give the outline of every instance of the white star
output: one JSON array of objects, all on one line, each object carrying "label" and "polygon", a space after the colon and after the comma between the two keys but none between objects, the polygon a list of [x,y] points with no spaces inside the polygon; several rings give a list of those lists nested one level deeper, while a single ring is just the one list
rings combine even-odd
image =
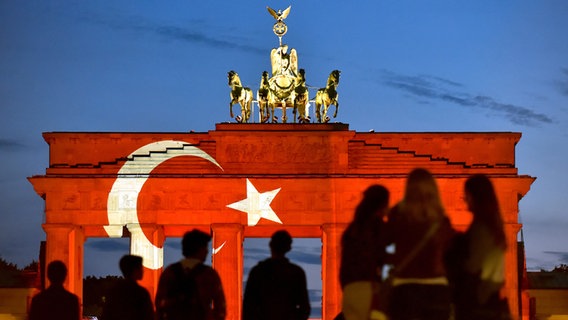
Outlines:
[{"label": "white star", "polygon": [[227,207],[247,213],[248,226],[255,226],[261,218],[263,218],[282,224],[282,222],[270,206],[270,204],[281,188],[262,193],[259,193],[252,183],[247,178],[247,198],[237,202],[227,205]]}]

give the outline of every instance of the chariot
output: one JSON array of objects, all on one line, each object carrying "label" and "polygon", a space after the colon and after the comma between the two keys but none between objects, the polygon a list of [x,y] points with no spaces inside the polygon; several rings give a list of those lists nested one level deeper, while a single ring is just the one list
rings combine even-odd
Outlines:
[{"label": "chariot", "polygon": [[237,103],[241,105],[241,115],[234,118],[239,122],[248,122],[251,112],[251,103],[257,103],[259,110],[259,121],[263,123],[268,122],[276,123],[280,120],[275,114],[275,109],[282,109],[281,121],[285,124],[288,120],[287,115],[287,109],[291,108],[293,112],[293,122],[310,123],[309,108],[310,102],[315,102],[317,122],[328,122],[327,109],[333,103],[336,107],[334,117],[336,117],[338,106],[336,88],[339,82],[339,70],[334,70],[329,76],[326,87],[318,90],[314,101],[309,99],[309,89],[306,82],[304,69],[298,69],[298,55],[296,50],[291,48],[288,53],[288,45],[282,43],[282,37],[287,31],[287,27],[283,20],[288,16],[291,8],[276,11],[268,7],[268,11],[277,20],[272,29],[279,39],[279,48],[273,48],[270,53],[271,70],[270,77],[268,71],[263,72],[255,101],[252,97],[251,88],[243,87],[235,71],[229,72],[229,84],[231,88],[231,117],[233,117],[232,106]]}]

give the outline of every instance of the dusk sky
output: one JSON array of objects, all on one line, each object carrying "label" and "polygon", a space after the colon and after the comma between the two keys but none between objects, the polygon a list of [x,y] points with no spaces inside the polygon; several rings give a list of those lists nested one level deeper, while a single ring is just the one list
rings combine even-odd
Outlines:
[{"label": "dusk sky", "polygon": [[[42,225],[44,202],[34,191],[26,177],[44,174],[48,163],[48,146],[42,138],[42,132],[63,131],[114,132],[205,132],[215,129],[215,123],[230,121],[227,71],[236,70],[247,87],[258,88],[262,71],[270,69],[269,51],[279,43],[272,31],[273,20],[265,6],[281,10],[292,5],[283,42],[298,51],[299,67],[305,69],[308,86],[323,87],[331,70],[341,69],[341,81],[338,88],[341,107],[335,121],[349,124],[349,130],[384,132],[519,132],[523,135],[517,146],[516,165],[520,174],[538,178],[519,204],[529,270],[549,269],[568,262],[568,171],[565,163],[568,156],[568,1],[517,1],[287,1],[27,1],[0,1],[0,231],[0,257],[23,266],[38,258],[40,241],[45,239]],[[129,245],[122,240],[87,240],[85,274],[105,274],[118,271],[112,260],[93,258],[125,252]],[[293,258],[318,268],[320,250],[318,242],[298,242]],[[178,240],[166,242],[166,261],[179,258]],[[247,259],[249,267],[257,257],[251,248]]]}]

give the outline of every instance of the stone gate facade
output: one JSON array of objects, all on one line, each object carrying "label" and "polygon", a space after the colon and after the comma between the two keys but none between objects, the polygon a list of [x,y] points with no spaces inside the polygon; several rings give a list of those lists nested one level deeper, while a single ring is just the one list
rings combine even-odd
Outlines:
[{"label": "stone gate facade", "polygon": [[287,229],[294,237],[320,238],[322,242],[322,317],[331,320],[340,310],[341,292],[338,280],[341,235],[350,220],[363,190],[372,184],[381,183],[391,191],[391,205],[402,198],[406,175],[416,167],[428,168],[436,177],[448,215],[456,229],[465,229],[472,219],[463,200],[463,184],[471,174],[482,173],[490,176],[495,185],[504,218],[509,250],[506,256],[506,292],[515,316],[520,311],[516,241],[521,226],[518,221],[518,202],[528,191],[535,178],[519,174],[515,164],[515,147],[521,137],[520,133],[507,132],[407,133],[352,132],[346,124],[298,124],[219,123],[213,131],[199,133],[116,133],[54,132],[44,133],[44,138],[49,145],[49,166],[44,174],[28,178],[35,190],[45,201],[46,263],[59,258],[69,266],[68,289],[82,297],[83,261],[83,245],[88,237],[122,237],[127,228],[131,238],[131,252],[143,256],[146,269],[143,284],[153,295],[163,266],[163,244],[167,237],[179,237],[194,227],[213,234],[213,266],[221,275],[227,299],[229,319],[240,319],[243,287],[243,240],[248,237],[268,237],[277,229]]}]

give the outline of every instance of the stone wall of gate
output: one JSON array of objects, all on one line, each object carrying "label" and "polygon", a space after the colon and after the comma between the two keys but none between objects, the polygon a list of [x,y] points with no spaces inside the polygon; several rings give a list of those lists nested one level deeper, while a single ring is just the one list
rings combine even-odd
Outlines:
[{"label": "stone wall of gate", "polygon": [[[366,133],[353,131],[345,124],[217,124],[215,130],[197,133],[124,133],[58,132],[43,133],[49,148],[49,165],[44,173],[29,178],[36,192],[45,199],[46,262],[59,259],[67,263],[70,272],[66,287],[82,297],[83,259],[83,244],[88,237],[119,237],[126,228],[133,239],[130,251],[143,255],[148,264],[142,284],[154,294],[162,265],[161,249],[167,237],[180,237],[186,231],[196,227],[213,234],[213,248],[223,247],[213,257],[213,266],[220,272],[228,302],[228,319],[241,319],[243,240],[247,237],[268,237],[276,230],[285,228],[295,237],[312,237],[322,239],[322,259],[323,319],[331,319],[339,311],[341,298],[338,276],[340,249],[339,240],[365,188],[374,183],[384,184],[391,191],[393,204],[402,198],[406,174],[416,167],[428,168],[436,177],[446,209],[455,228],[464,230],[472,219],[463,200],[463,184],[469,175],[481,172],[490,176],[496,187],[505,222],[509,250],[506,256],[506,291],[513,312],[517,315],[519,306],[516,238],[521,226],[518,221],[518,202],[529,190],[534,177],[519,174],[515,164],[515,147],[521,137],[521,133],[507,132],[435,133]],[[256,193],[268,200],[260,205],[247,201]]]}]

